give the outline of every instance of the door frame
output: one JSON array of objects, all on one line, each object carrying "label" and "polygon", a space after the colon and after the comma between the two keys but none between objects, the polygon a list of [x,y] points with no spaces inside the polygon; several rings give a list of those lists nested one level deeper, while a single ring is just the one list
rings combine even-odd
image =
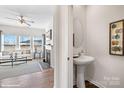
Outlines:
[{"label": "door frame", "polygon": [[55,63],[54,70],[54,87],[59,88],[72,88],[73,86],[73,11],[72,6],[69,6],[65,5],[67,6],[56,6],[55,12],[55,16],[52,18],[56,20],[53,21],[53,26],[54,40],[53,38],[54,44],[54,53],[55,51],[54,58]]}]

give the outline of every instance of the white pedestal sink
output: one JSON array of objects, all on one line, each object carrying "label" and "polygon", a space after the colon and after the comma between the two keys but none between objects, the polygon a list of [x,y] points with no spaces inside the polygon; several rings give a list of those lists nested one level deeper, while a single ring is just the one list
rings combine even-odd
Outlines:
[{"label": "white pedestal sink", "polygon": [[77,87],[80,88],[85,88],[84,74],[85,69],[86,65],[91,63],[96,59],[94,57],[83,55],[85,54],[81,53],[81,56],[77,58],[72,59],[74,60],[74,64],[78,65],[77,66]]}]

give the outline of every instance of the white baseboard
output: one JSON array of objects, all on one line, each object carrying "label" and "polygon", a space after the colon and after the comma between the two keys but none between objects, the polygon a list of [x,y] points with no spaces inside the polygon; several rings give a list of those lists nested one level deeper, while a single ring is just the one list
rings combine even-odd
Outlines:
[{"label": "white baseboard", "polygon": [[86,80],[97,86],[100,88],[107,88],[105,86],[98,82],[93,80],[88,80],[90,79]]}]

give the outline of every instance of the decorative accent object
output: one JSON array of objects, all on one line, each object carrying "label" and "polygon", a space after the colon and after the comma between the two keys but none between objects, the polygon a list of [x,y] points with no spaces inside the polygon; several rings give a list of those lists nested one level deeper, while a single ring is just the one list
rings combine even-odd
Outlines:
[{"label": "decorative accent object", "polygon": [[109,53],[112,55],[118,55],[123,56],[124,54],[124,20],[120,20],[115,22],[110,23],[110,40],[109,45],[110,49],[109,47]]}]

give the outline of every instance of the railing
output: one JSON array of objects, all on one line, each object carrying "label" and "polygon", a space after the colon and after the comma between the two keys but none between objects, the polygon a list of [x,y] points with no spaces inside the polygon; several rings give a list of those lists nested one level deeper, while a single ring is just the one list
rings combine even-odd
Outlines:
[{"label": "railing", "polygon": [[12,62],[11,63],[12,68],[14,66],[14,62],[26,61],[24,62],[27,63],[27,57],[14,58],[12,57],[7,59],[1,58],[0,59],[0,64]]}]

